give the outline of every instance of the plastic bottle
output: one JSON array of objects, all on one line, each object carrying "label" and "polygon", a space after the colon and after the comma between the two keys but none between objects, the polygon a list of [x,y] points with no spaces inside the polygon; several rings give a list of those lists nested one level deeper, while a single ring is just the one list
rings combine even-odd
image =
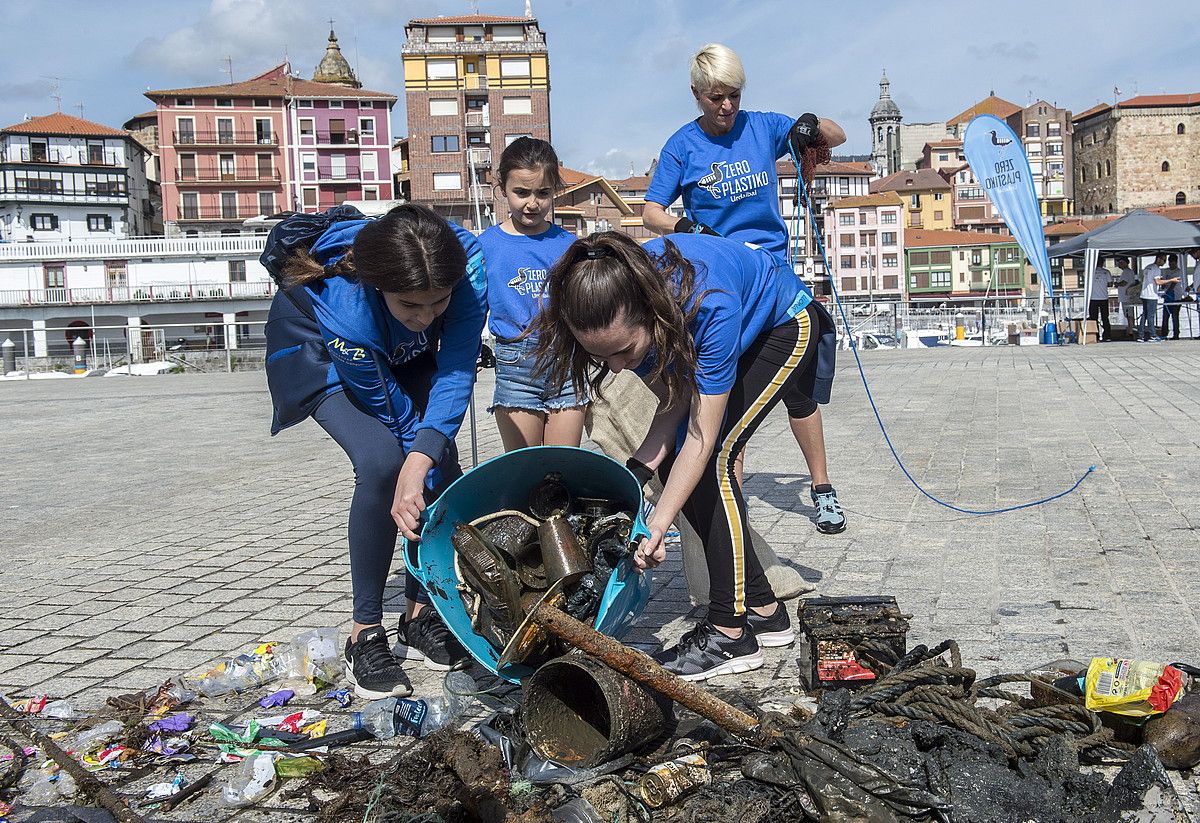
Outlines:
[{"label": "plastic bottle", "polygon": [[78,735],[71,747],[75,751],[81,754],[86,753],[115,738],[123,732],[125,728],[124,724],[118,720],[112,720],[84,731]]},{"label": "plastic bottle", "polygon": [[40,713],[39,717],[69,720],[80,717],[79,713],[75,710],[71,703],[65,700],[57,700],[47,704]]},{"label": "plastic bottle", "polygon": [[277,784],[277,779],[274,762],[275,756],[269,753],[259,753],[244,759],[237,770],[230,775],[222,789],[220,801],[223,806],[230,808],[239,808],[251,805],[263,799],[273,791]]},{"label": "plastic bottle", "polygon": [[378,739],[389,739],[399,735],[425,737],[440,729],[457,721],[471,701],[470,696],[476,691],[476,684],[471,676],[461,671],[452,671],[446,675],[443,687],[443,696],[428,699],[388,698],[371,702],[363,711],[353,713],[354,729],[365,730]]}]

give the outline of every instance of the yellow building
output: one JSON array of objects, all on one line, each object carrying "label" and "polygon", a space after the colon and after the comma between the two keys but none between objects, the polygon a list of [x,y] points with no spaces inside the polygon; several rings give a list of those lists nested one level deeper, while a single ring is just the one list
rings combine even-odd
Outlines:
[{"label": "yellow building", "polygon": [[871,183],[870,188],[871,193],[895,192],[902,199],[904,208],[904,225],[906,229],[923,229],[948,230],[953,228],[953,186],[935,170],[924,168],[913,171],[900,171]]}]

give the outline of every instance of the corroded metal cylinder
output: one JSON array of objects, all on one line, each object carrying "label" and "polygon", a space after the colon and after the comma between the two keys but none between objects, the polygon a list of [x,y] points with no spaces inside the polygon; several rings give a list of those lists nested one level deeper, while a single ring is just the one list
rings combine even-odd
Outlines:
[{"label": "corroded metal cylinder", "polygon": [[592,560],[577,539],[568,521],[561,515],[553,515],[539,525],[538,534],[546,581],[551,584],[561,580],[568,584],[577,580],[584,574],[592,570]]},{"label": "corroded metal cylinder", "polygon": [[522,713],[530,745],[539,756],[575,767],[589,767],[612,760],[654,739],[663,732],[670,712],[670,702],[631,679],[586,656],[573,654],[544,663],[525,683]]}]

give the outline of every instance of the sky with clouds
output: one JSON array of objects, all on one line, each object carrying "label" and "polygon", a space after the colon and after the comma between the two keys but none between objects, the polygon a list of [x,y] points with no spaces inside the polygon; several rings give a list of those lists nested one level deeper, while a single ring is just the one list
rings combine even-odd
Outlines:
[{"label": "sky with clouds", "polygon": [[[743,107],[797,113],[809,110],[840,121],[849,136],[844,151],[863,154],[871,148],[866,118],[877,97],[880,72],[886,68],[893,96],[908,122],[936,121],[954,115],[991,91],[1022,105],[1039,97],[1077,112],[1112,99],[1115,86],[1123,99],[1136,93],[1200,93],[1200,5],[1193,0],[1074,1],[1013,0],[943,4],[857,0],[818,4],[805,0],[533,0],[533,10],[547,36],[551,58],[553,142],[567,165],[616,177],[643,172],[671,132],[697,113],[688,86],[688,59],[704,42],[723,42],[739,52],[748,75]],[[227,56],[236,79],[245,79],[289,58],[295,71],[308,78],[322,55],[331,15],[343,49],[367,87],[398,94],[392,131],[406,132],[400,51],[408,18],[472,13],[468,0],[363,0],[337,5],[309,0],[233,0],[96,3],[8,0],[0,58],[0,121],[6,125],[56,109],[51,96],[56,85],[65,111],[113,126],[151,107],[143,90],[227,82]],[[525,0],[477,0],[479,13],[520,16]]]}]

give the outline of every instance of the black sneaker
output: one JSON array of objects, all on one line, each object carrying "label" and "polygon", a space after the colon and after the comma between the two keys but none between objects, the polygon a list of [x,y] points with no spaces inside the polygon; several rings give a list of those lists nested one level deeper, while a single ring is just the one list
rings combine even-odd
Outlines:
[{"label": "black sneaker", "polygon": [[402,697],[412,694],[412,687],[404,673],[399,662],[390,650],[385,630],[381,625],[362,630],[354,644],[347,638],[345,649],[346,676],[356,695],[366,699],[380,699],[393,696]]},{"label": "black sneaker", "polygon": [[399,645],[396,649],[397,656],[406,660],[423,661],[427,668],[437,671],[458,670],[468,668],[471,662],[470,655],[449,630],[434,607],[428,605],[418,616],[409,621],[402,615],[398,625],[398,635]]},{"label": "black sneaker", "polygon": [[764,616],[757,614],[751,609],[747,609],[747,625],[753,632],[761,647],[766,648],[790,646],[795,641],[795,633],[792,628],[787,610],[782,603],[778,603],[775,612],[769,616]]},{"label": "black sneaker", "polygon": [[747,672],[761,667],[764,662],[760,646],[752,630],[743,630],[742,636],[736,639],[729,639],[706,620],[701,622],[683,636],[676,646],[656,653],[652,657],[671,672],[688,681],[701,681],[719,675]]}]

